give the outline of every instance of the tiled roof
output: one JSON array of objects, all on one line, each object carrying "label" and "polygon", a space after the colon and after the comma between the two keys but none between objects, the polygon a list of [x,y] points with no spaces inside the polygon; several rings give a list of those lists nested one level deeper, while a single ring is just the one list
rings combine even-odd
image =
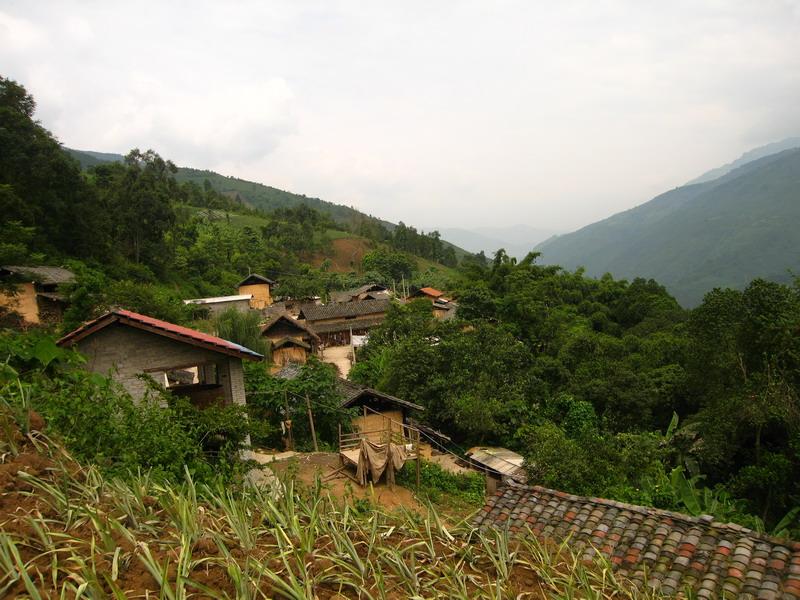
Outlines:
[{"label": "tiled roof", "polygon": [[390,306],[390,300],[364,300],[350,302],[332,303],[325,305],[308,304],[301,307],[299,316],[309,321],[314,321],[327,319],[352,317],[387,312]]},{"label": "tiled roof", "polygon": [[331,293],[331,300],[334,302],[348,302],[362,294],[373,292],[376,293],[384,293],[388,295],[388,290],[385,286],[378,284],[367,284],[356,288]]},{"label": "tiled roof", "polygon": [[261,284],[276,285],[277,282],[273,280],[255,273],[249,275],[237,284],[237,288],[246,285],[256,285]]},{"label": "tiled roof", "polygon": [[638,584],[645,584],[665,595],[685,594],[687,590],[698,599],[729,598],[755,600],[795,600],[800,598],[800,543],[770,537],[737,525],[714,522],[711,516],[692,517],[677,513],[595,498],[576,496],[536,486],[531,487],[509,484],[496,493],[474,519],[475,527],[507,527],[513,534],[530,534],[559,543],[565,540],[588,561],[597,551],[607,558],[616,572]]},{"label": "tiled roof", "polygon": [[119,323],[196,345],[210,350],[251,360],[262,360],[263,356],[245,347],[230,341],[185,327],[126,310],[120,309],[106,313],[98,318],[88,322],[60,339],[57,343],[62,346],[70,346],[82,339],[114,323]]},{"label": "tiled roof", "polygon": [[419,289],[415,295],[420,295],[420,294],[434,298],[438,298],[444,295],[444,292],[434,288],[430,287],[424,287]]},{"label": "tiled roof", "polygon": [[384,319],[384,315],[379,314],[371,316],[330,323],[313,324],[313,329],[316,333],[320,334],[338,332],[344,332],[349,331],[351,327],[354,330],[368,329],[380,325]]},{"label": "tiled roof", "polygon": [[311,327],[305,322],[292,318],[286,311],[273,314],[261,327],[261,335],[267,335],[270,329],[278,323],[282,320],[298,330],[305,332],[316,341],[319,341],[319,337]]},{"label": "tiled roof", "polygon": [[366,397],[373,397],[394,404],[417,410],[423,411],[424,407],[416,404],[359,384],[345,379],[339,378],[337,382],[339,391],[343,395],[342,407],[349,407],[353,405],[360,399]]},{"label": "tiled roof", "polygon": [[41,284],[48,285],[56,284],[71,283],[75,281],[75,275],[70,271],[61,267],[45,266],[26,266],[4,265],[0,267],[0,271],[6,271],[24,277]]}]

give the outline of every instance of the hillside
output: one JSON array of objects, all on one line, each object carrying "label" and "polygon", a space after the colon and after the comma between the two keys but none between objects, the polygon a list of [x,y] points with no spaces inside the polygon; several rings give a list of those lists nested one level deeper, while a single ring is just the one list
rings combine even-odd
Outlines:
[{"label": "hillside", "polygon": [[[209,182],[215,191],[238,199],[247,205],[260,210],[269,211],[281,208],[291,208],[304,204],[329,216],[336,222],[350,229],[363,225],[375,227],[383,227],[391,231],[395,228],[395,224],[361,212],[354,208],[299,194],[292,193],[259,183],[222,175],[213,171],[196,169],[187,167],[179,167],[175,177],[178,182],[192,182],[202,187],[205,181]],[[123,155],[65,148],[63,149],[80,162],[82,168],[86,169],[107,162],[123,161]],[[471,252],[449,242],[442,240],[444,246],[453,248],[459,260]]]},{"label": "hillside", "polygon": [[665,193],[648,202],[572,233],[547,240],[536,248],[543,253],[543,262],[572,269],[584,265],[589,275],[598,276],[610,271],[615,277],[642,277],[653,278],[664,284],[684,306],[697,306],[705,293],[715,287],[729,286],[741,289],[753,278],[760,277],[783,282],[790,280],[789,270],[798,268],[797,248],[800,243],[800,149],[785,151],[749,162],[712,181],[684,186]]}]

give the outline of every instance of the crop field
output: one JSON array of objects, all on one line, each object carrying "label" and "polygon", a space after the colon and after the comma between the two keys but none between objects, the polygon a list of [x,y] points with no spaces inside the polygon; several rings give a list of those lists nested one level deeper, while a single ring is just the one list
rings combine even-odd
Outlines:
[{"label": "crop field", "polygon": [[368,505],[350,506],[327,494],[319,484],[300,494],[288,484],[281,493],[249,486],[236,489],[195,484],[189,477],[175,484],[155,481],[143,473],[125,480],[105,480],[95,469],[77,465],[60,445],[36,430],[40,417],[28,415],[21,427],[6,413],[0,416],[0,598],[161,598],[169,600],[192,598],[288,598],[292,599],[373,598],[650,598],[614,578],[608,565],[601,562],[582,564],[565,548],[550,548],[530,536],[510,539],[503,531],[477,532],[465,522],[445,522],[434,510],[385,512]]}]

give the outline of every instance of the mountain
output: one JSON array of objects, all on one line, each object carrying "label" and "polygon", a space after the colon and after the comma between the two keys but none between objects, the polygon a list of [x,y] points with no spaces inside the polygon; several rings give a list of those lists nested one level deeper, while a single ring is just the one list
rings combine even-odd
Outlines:
[{"label": "mountain", "polygon": [[760,277],[783,282],[791,280],[790,269],[800,270],[800,149],[792,149],[746,162],[713,180],[683,186],[660,195],[648,202],[572,233],[555,237],[540,244],[536,249],[543,253],[542,262],[573,269],[583,265],[589,275],[596,276],[609,272],[616,277],[632,278],[637,276],[655,279],[666,286],[682,305],[690,307],[698,304],[706,292],[721,286],[741,288],[754,278]]},{"label": "mountain", "polygon": [[509,255],[521,260],[541,242],[555,235],[556,231],[536,228],[525,225],[515,225],[503,227],[453,228],[449,227],[437,228],[442,236],[468,251],[475,253],[482,251],[490,258],[499,248],[504,248]]},{"label": "mountain", "polygon": [[[222,175],[213,171],[183,167],[179,167],[175,176],[177,181],[182,182],[190,181],[202,186],[207,179],[213,189],[221,193],[237,198],[251,207],[267,211],[279,208],[287,208],[304,204],[330,216],[336,222],[350,227],[364,222],[379,224],[391,231],[395,228],[395,224],[361,212],[354,208],[303,195],[290,192],[259,183]],[[78,160],[84,169],[108,162],[118,162],[124,159],[123,155],[73,149],[64,147],[64,150]],[[443,239],[444,246],[452,246],[459,260],[470,253],[461,247]]]},{"label": "mountain", "polygon": [[773,155],[788,149],[800,148],[800,137],[791,137],[779,142],[775,142],[746,152],[742,156],[728,164],[715,168],[688,182],[687,185],[691,184],[708,182],[718,178],[737,168],[755,160],[768,156]]}]

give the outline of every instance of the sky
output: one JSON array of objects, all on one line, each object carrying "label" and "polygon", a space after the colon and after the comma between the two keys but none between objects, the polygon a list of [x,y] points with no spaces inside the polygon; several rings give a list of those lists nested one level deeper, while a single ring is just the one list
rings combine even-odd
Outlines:
[{"label": "sky", "polygon": [[560,231],[572,230],[643,202],[757,146],[800,134],[800,0],[480,1],[350,1],[155,2],[0,0],[0,74],[22,83],[37,99],[37,117],[66,147],[123,153],[134,147],[151,148],[180,165],[204,168],[351,206],[380,217],[425,228],[523,225]]}]

